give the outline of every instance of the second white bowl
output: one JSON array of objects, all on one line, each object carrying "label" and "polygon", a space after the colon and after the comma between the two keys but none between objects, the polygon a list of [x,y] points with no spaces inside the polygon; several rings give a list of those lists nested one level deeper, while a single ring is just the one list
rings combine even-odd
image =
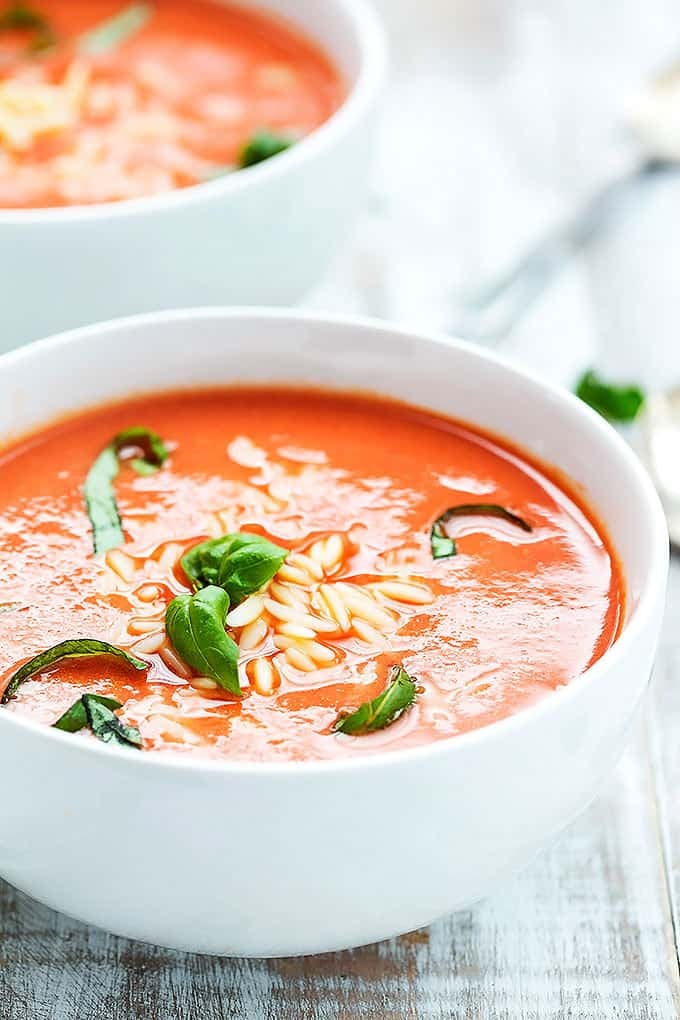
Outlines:
[{"label": "second white bowl", "polygon": [[292,0],[240,0],[289,20],[322,46],[345,77],[349,90],[348,98],[330,120],[283,155],[215,181],[155,197],[108,204],[50,209],[0,210],[0,263],[3,268],[1,352],[55,331],[115,316],[179,306],[239,303],[286,304],[295,302],[316,282],[348,228],[366,190],[378,102],[385,72],[385,45],[382,30],[364,0],[319,0],[303,4]]}]

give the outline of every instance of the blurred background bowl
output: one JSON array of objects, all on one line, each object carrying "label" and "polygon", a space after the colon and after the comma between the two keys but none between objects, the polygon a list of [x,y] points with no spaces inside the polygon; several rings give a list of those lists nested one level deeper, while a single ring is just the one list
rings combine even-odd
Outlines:
[{"label": "blurred background bowl", "polygon": [[345,78],[349,90],[343,105],[327,122],[288,151],[267,162],[208,183],[154,197],[97,205],[46,209],[0,210],[0,263],[3,267],[2,329],[0,350],[6,350],[44,334],[122,314],[156,310],[183,305],[244,303],[281,304],[297,301],[317,281],[360,207],[367,184],[369,164],[375,137],[375,117],[386,66],[385,40],[379,24],[363,0],[258,0],[241,2],[284,18],[321,46]]}]

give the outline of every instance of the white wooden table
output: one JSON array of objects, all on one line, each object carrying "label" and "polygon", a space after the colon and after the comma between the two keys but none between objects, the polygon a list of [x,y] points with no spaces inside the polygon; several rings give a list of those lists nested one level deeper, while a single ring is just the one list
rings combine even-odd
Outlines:
[{"label": "white wooden table", "polygon": [[56,914],[0,883],[0,1016],[5,1020],[186,1020],[307,1020],[582,1020],[675,1020],[680,1014],[677,901],[680,893],[680,683],[680,634],[676,622],[680,605],[680,566],[673,567],[668,616],[650,698],[633,745],[596,802],[558,840],[495,898],[408,936],[349,953],[278,961],[228,960],[182,954],[108,936]]},{"label": "white wooden table", "polygon": [[[287,961],[234,961],[189,956],[116,939],[52,913],[0,883],[0,1016],[5,1020],[127,1020],[316,1019],[525,1020],[672,1020],[680,1015],[677,907],[680,885],[680,565],[673,568],[664,636],[648,705],[632,747],[594,805],[554,844],[496,898],[404,938],[351,953]],[[680,49],[680,16],[672,0],[378,0],[393,35],[394,71],[375,174],[373,201],[335,267],[309,302],[316,307],[386,316],[425,328],[447,328],[455,292],[510,262],[532,236],[630,158],[629,147],[614,127],[617,111],[645,74]],[[676,226],[680,184],[671,178],[643,198],[633,214],[572,267],[526,318],[509,346],[510,352],[536,369],[566,384],[593,357],[611,371],[638,375],[651,385],[680,376],[680,243]]]}]

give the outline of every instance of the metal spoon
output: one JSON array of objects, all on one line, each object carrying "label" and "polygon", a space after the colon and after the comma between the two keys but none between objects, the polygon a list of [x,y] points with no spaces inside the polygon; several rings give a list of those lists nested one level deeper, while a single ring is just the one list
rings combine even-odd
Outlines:
[{"label": "metal spoon", "polygon": [[650,395],[646,399],[643,412],[640,419],[640,440],[638,452],[653,480],[665,511],[671,543],[676,551],[680,551],[680,471],[678,467],[678,452],[680,448],[680,386],[662,392]]},{"label": "metal spoon", "polygon": [[504,338],[543,291],[565,266],[574,253],[581,249],[634,194],[643,179],[676,167],[680,160],[680,62],[676,62],[650,80],[628,112],[626,120],[637,141],[640,155],[624,175],[607,183],[567,220],[544,236],[507,271],[474,292],[463,297],[450,325],[451,332],[470,340],[493,344]]}]

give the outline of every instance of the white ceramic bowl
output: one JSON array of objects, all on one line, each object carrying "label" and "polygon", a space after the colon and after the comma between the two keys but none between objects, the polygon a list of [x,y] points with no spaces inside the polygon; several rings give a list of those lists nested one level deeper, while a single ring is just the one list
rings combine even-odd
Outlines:
[{"label": "white ceramic bowl", "polygon": [[627,618],[619,641],[585,674],[525,711],[477,731],[424,747],[353,760],[288,764],[206,762],[116,750],[38,725],[0,709],[0,774],[6,777],[0,799],[0,875],[48,905],[116,933],[174,947],[219,954],[282,955],[319,952],[363,944],[415,928],[486,895],[564,827],[592,799],[624,748],[649,676],[662,613],[668,549],[664,519],[654,490],[631,451],[612,429],[576,399],[469,345],[413,335],[384,325],[253,310],[201,310],[140,317],[84,329],[0,357],[0,438],[27,431],[61,414],[140,391],[243,381],[291,381],[389,394],[495,431],[571,476],[608,527],[623,564],[629,595]]},{"label": "white ceramic bowl", "polygon": [[298,300],[318,279],[351,223],[367,187],[378,102],[385,74],[385,42],[381,27],[364,0],[238,0],[242,4],[275,13],[300,28],[323,47],[348,81],[349,95],[339,110],[321,127],[284,154],[256,166],[207,183],[150,198],[95,205],[50,209],[0,210],[0,264],[3,268],[1,351],[54,332],[110,317],[188,305],[221,305],[233,303],[284,304]]}]

